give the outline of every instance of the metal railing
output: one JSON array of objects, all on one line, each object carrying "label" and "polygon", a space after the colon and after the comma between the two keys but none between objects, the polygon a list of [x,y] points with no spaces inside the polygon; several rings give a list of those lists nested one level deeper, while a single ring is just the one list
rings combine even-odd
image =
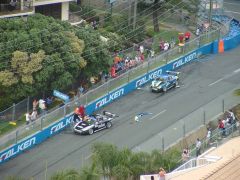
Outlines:
[{"label": "metal railing", "polygon": [[13,0],[12,4],[10,0],[8,4],[1,4],[0,2],[0,16],[15,14],[23,13],[28,12],[32,12],[33,10],[33,0],[22,1],[18,0],[15,3]]},{"label": "metal railing", "polygon": [[36,132],[41,130],[46,127],[50,124],[58,120],[63,117],[67,114],[73,112],[77,105],[82,104],[86,105],[100,97],[104,95],[109,93],[115,89],[126,84],[140,76],[145,74],[154,69],[162,65],[167,64],[172,60],[179,57],[200,47],[206,44],[211,42],[219,37],[219,30],[215,30],[208,32],[186,43],[186,44],[181,50],[178,46],[163,53],[158,56],[149,59],[135,68],[131,69],[115,78],[110,80],[106,82],[100,86],[94,89],[89,91],[84,95],[74,99],[69,103],[45,115],[38,119],[33,123],[20,127],[16,130],[6,135],[1,138],[0,146],[0,150],[5,148],[10,145],[15,143],[24,138]]}]

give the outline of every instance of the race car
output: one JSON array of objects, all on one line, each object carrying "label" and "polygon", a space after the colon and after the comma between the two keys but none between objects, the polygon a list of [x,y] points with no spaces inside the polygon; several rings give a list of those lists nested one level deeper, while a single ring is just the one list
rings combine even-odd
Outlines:
[{"label": "race car", "polygon": [[109,128],[112,126],[112,122],[113,118],[105,115],[100,114],[96,114],[96,115],[87,116],[83,119],[85,120],[80,121],[75,124],[73,129],[75,133],[80,134],[93,134],[93,133],[104,129]]},{"label": "race car", "polygon": [[159,77],[153,80],[150,87],[153,93],[154,92],[168,92],[166,91],[174,87],[178,87],[179,76],[179,72],[167,71],[167,74],[159,76]]}]

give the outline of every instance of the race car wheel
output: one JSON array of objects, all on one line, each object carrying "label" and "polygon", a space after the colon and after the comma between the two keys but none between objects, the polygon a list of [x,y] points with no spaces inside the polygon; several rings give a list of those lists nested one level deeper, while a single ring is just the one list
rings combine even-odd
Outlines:
[{"label": "race car wheel", "polygon": [[177,82],[176,80],[175,87],[177,87],[179,83],[178,80]]},{"label": "race car wheel", "polygon": [[93,133],[93,129],[89,129],[88,131],[89,135],[92,135]]},{"label": "race car wheel", "polygon": [[166,87],[163,87],[163,91],[164,93],[168,90],[167,89]]},{"label": "race car wheel", "polygon": [[112,124],[111,122],[107,122],[106,124],[106,128],[109,128],[113,125]]}]

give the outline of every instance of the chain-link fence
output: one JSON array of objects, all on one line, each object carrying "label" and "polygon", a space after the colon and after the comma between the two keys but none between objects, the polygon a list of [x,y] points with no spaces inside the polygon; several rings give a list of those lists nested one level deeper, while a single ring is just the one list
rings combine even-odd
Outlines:
[{"label": "chain-link fence", "polygon": [[[20,127],[15,131],[1,138],[0,149],[6,148],[7,146],[24,138],[36,132],[41,130],[46,127],[50,124],[65,116],[67,114],[74,111],[75,107],[79,105],[79,104],[83,104],[87,105],[94,100],[103,96],[104,95],[109,93],[118,87],[119,87],[156,68],[160,66],[168,63],[172,60],[200,47],[205,44],[211,42],[219,36],[219,30],[215,30],[202,35],[188,42],[187,42],[185,46],[180,48],[176,47],[165,52],[160,55],[153,58],[149,58],[148,60],[136,67],[131,69],[125,73],[121,74],[115,79],[111,79],[100,86],[94,89],[89,91],[85,94],[79,97],[75,98],[69,103],[55,110],[44,115],[39,118],[33,123]],[[31,98],[29,98],[21,102],[21,106],[26,107],[21,109],[23,113],[29,111],[29,102],[33,102]],[[8,111],[11,115],[9,120],[12,120],[12,116],[16,116],[17,112],[16,108],[20,107],[20,105],[10,108],[6,113],[6,115]]]}]

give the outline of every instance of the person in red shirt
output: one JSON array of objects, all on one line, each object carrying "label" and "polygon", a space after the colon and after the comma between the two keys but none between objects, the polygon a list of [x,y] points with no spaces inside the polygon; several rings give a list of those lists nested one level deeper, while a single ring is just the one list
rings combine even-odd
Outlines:
[{"label": "person in red shirt", "polygon": [[85,107],[82,105],[80,105],[79,110],[79,114],[82,119],[84,119],[85,115]]},{"label": "person in red shirt", "polygon": [[184,34],[183,33],[179,33],[178,40],[179,40],[179,44],[184,44]]},{"label": "person in red shirt", "polygon": [[191,35],[191,33],[187,31],[186,33],[185,31],[185,41],[188,41],[190,39]]}]

